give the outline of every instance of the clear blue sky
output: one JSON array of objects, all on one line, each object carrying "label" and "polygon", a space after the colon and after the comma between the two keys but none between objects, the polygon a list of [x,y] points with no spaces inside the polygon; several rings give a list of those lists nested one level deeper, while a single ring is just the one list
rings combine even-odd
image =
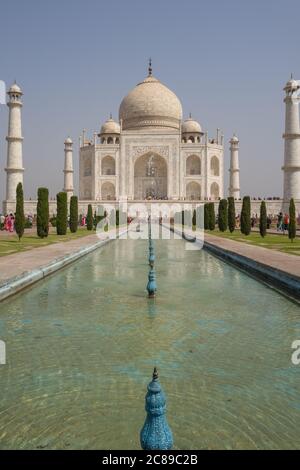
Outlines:
[{"label": "clear blue sky", "polygon": [[[69,134],[75,142],[74,160],[77,184],[78,172],[78,137],[83,127],[92,135],[111,113],[117,118],[119,105],[124,95],[146,75],[148,56],[153,57],[153,74],[172,89],[182,101],[185,117],[191,111],[212,137],[217,127],[223,128],[226,141],[225,164],[226,189],[228,184],[228,170],[229,161],[228,140],[234,131],[240,138],[241,189],[243,194],[258,195],[282,195],[282,175],[284,115],[283,94],[282,88],[293,71],[295,78],[300,78],[300,58],[299,54],[300,34],[300,2],[277,0],[228,1],[174,0],[116,0],[111,2],[99,0],[54,0],[50,1],[30,0],[1,1],[1,26],[0,31],[1,57],[0,78],[10,85],[15,78],[24,90],[23,125],[24,142],[25,190],[26,196],[35,197],[37,186],[48,186],[53,197],[63,186],[63,141]],[[7,108],[0,105],[0,197],[4,196],[6,154]]]}]

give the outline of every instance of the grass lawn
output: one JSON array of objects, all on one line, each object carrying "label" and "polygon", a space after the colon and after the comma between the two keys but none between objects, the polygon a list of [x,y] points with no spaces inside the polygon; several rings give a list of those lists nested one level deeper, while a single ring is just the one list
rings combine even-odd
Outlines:
[{"label": "grass lawn", "polygon": [[293,242],[289,239],[287,235],[267,234],[263,239],[259,233],[253,232],[247,236],[243,235],[240,231],[236,230],[231,234],[229,231],[221,232],[217,229],[213,231],[205,231],[210,234],[226,238],[243,243],[246,243],[283,252],[300,256],[300,237],[296,237],[296,238]]},{"label": "grass lawn", "polygon": [[20,243],[16,234],[8,234],[2,231],[0,233],[0,257],[10,254],[18,252],[22,252],[30,250],[39,247],[44,246],[55,243],[61,242],[65,242],[86,236],[95,233],[95,231],[89,231],[84,227],[80,227],[76,233],[72,233],[68,230],[67,234],[63,236],[60,236],[55,233],[50,233],[47,238],[42,239],[37,236],[35,231],[33,234],[32,231],[26,233],[26,229]]}]

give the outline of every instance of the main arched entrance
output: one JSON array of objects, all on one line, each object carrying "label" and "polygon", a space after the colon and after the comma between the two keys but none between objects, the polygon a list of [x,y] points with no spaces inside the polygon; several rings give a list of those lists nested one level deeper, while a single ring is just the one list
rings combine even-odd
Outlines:
[{"label": "main arched entrance", "polygon": [[186,199],[189,200],[200,200],[201,198],[201,187],[199,183],[197,182],[189,182],[186,187]]},{"label": "main arched entrance", "polygon": [[167,164],[164,158],[157,154],[149,152],[136,160],[134,167],[134,200],[155,199],[167,199],[168,192],[167,179]]},{"label": "main arched entrance", "polygon": [[114,200],[115,198],[115,187],[113,183],[109,182],[105,182],[102,184],[101,191],[102,200]]}]

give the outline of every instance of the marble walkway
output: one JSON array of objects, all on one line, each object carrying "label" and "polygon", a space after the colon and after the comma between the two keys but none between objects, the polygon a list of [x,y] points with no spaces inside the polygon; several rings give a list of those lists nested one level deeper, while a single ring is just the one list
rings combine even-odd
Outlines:
[{"label": "marble walkway", "polygon": [[285,253],[266,248],[255,246],[245,243],[235,241],[220,237],[205,233],[205,241],[223,249],[251,259],[259,263],[261,263],[269,267],[277,269],[300,278],[300,256]]},{"label": "marble walkway", "polygon": [[56,243],[46,246],[35,248],[26,252],[16,253],[1,257],[0,260],[0,285],[3,284],[10,279],[49,264],[57,259],[61,258],[76,252],[82,248],[91,246],[104,239],[107,238],[107,234],[104,235],[99,239],[95,233],[94,234],[83,237],[74,240]]}]

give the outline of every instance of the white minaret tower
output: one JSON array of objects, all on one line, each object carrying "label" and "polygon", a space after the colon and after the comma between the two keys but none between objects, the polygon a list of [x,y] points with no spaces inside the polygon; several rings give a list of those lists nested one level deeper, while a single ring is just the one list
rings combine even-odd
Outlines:
[{"label": "white minaret tower", "polygon": [[230,152],[231,156],[230,163],[230,167],[229,171],[230,173],[229,192],[229,196],[236,199],[240,199],[240,188],[239,165],[239,158],[238,154],[239,146],[239,141],[238,137],[234,134],[234,135],[230,141]]},{"label": "white minaret tower", "polygon": [[284,172],[284,182],[283,197],[284,203],[288,203],[291,199],[300,200],[300,138],[299,115],[299,100],[298,91],[300,88],[299,82],[295,80],[291,77],[284,89],[286,95],[284,101],[286,106],[285,129],[285,133],[282,135],[285,141],[284,148],[284,165],[282,168]]},{"label": "white minaret tower", "polygon": [[64,168],[63,173],[64,171],[64,187],[63,191],[65,191],[66,192],[68,197],[68,202],[70,199],[72,195],[73,197],[74,192],[73,177],[74,170],[73,169],[73,149],[72,147],[73,143],[70,137],[69,137],[65,140],[64,144],[65,148],[64,149],[65,155]]},{"label": "white minaret tower", "polygon": [[6,201],[16,201],[16,189],[19,182],[23,183],[23,175],[24,171],[22,157],[22,143],[23,141],[21,123],[21,113],[22,103],[21,98],[23,93],[20,87],[15,82],[8,91],[9,100],[7,104],[9,108],[9,117],[8,134],[6,138],[7,142],[7,166],[5,170],[7,174],[6,185]]}]

